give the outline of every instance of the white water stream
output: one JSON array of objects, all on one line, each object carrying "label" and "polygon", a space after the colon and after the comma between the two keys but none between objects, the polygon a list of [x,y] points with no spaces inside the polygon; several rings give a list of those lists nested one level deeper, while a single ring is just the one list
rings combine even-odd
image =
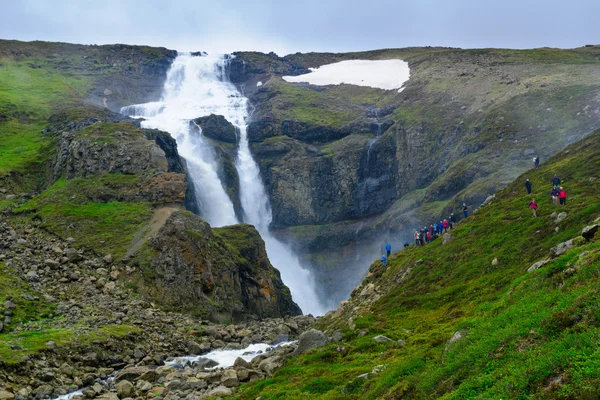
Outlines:
[{"label": "white water stream", "polygon": [[121,110],[123,114],[145,118],[142,127],[159,129],[169,132],[177,141],[179,152],[187,161],[188,173],[193,182],[196,196],[200,204],[201,215],[214,227],[238,223],[232,202],[218,177],[215,153],[210,143],[201,135],[196,134],[189,124],[190,120],[211,114],[222,115],[239,130],[239,140],[236,167],[240,182],[240,199],[244,214],[244,222],[254,225],[265,241],[268,255],[272,263],[281,273],[283,282],[290,288],[293,298],[306,314],[323,315],[327,310],[317,298],[313,276],[304,268],[288,246],[274,238],[268,229],[272,219],[270,203],[256,163],[251,154],[247,137],[248,111],[248,101],[226,77],[226,69],[230,56],[216,55],[195,56],[180,53],[174,61],[168,73],[161,101],[125,107]]}]

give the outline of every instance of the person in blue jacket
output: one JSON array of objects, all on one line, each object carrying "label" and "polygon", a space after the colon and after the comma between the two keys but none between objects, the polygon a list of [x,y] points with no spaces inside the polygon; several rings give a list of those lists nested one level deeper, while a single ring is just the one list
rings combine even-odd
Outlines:
[{"label": "person in blue jacket", "polygon": [[438,225],[438,230],[440,235],[444,234],[443,233],[444,228],[443,227],[443,221],[440,221]]},{"label": "person in blue jacket", "polygon": [[391,253],[391,246],[388,242],[385,246],[386,251],[387,255],[387,257],[389,257]]},{"label": "person in blue jacket", "polygon": [[387,260],[386,256],[382,256],[381,258],[381,262],[385,265],[387,261]]}]

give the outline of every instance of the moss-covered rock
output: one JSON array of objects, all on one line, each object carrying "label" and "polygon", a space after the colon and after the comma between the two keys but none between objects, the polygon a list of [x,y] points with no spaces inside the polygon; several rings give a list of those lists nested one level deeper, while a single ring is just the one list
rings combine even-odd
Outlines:
[{"label": "moss-covered rock", "polygon": [[136,258],[142,272],[138,277],[144,284],[139,286],[141,292],[167,307],[194,313],[220,322],[233,321],[250,318],[277,317],[288,315],[298,315],[302,312],[293,301],[289,290],[282,282],[278,271],[272,267],[267,257],[264,243],[255,229],[248,225],[242,225],[213,229],[199,217],[185,211],[173,213],[155,237],[147,244],[147,248]]}]

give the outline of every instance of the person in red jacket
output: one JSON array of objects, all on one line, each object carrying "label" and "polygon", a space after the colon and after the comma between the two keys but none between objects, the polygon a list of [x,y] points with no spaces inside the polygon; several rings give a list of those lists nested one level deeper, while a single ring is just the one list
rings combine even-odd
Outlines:
[{"label": "person in red jacket", "polygon": [[533,215],[533,217],[537,217],[537,212],[538,206],[535,200],[536,199],[532,199],[530,203],[529,204],[529,208],[531,208]]},{"label": "person in red jacket", "polygon": [[443,226],[444,232],[448,232],[449,223],[447,219],[444,219],[443,222]]},{"label": "person in red jacket", "polygon": [[561,206],[566,205],[566,200],[567,196],[566,191],[562,188],[564,187],[560,187],[560,190],[558,196],[559,202]]}]

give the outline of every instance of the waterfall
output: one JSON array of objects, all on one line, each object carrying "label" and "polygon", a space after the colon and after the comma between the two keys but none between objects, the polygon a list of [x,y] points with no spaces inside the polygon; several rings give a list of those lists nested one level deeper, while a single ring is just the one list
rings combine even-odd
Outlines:
[{"label": "waterfall", "polygon": [[257,164],[251,154],[247,136],[248,110],[248,101],[226,77],[226,68],[231,56],[221,55],[193,56],[189,54],[179,54],[168,72],[161,101],[122,108],[124,114],[146,118],[142,123],[143,127],[160,129],[171,133],[177,141],[179,152],[187,161],[189,178],[193,181],[202,216],[213,226],[219,226],[237,223],[232,202],[225,191],[217,173],[217,165],[213,149],[205,138],[190,131],[189,120],[212,114],[221,115],[239,130],[239,139],[236,166],[240,182],[240,198],[245,222],[255,226],[265,241],[267,252],[272,264],[280,271],[283,282],[290,288],[293,298],[305,313],[322,315],[326,310],[317,297],[313,278],[310,272],[301,265],[298,258],[288,246],[275,238],[268,229],[272,219],[270,203]]}]

